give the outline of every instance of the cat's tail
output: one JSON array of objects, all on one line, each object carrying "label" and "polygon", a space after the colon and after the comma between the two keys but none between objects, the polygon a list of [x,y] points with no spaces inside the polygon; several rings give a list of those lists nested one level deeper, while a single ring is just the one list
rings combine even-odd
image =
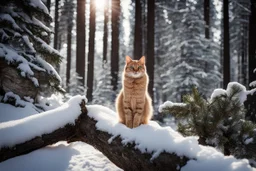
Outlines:
[{"label": "cat's tail", "polygon": [[125,124],[125,115],[123,109],[124,109],[123,104],[123,90],[121,90],[116,99],[116,110],[118,114],[119,118],[119,122]]},{"label": "cat's tail", "polygon": [[149,120],[152,118],[153,114],[152,100],[148,93],[147,92],[145,101],[144,114],[142,120],[142,124],[148,124]]}]

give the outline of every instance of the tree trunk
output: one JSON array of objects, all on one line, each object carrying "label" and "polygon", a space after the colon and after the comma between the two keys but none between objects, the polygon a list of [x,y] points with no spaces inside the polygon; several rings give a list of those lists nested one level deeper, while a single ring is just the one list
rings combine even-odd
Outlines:
[{"label": "tree trunk", "polygon": [[58,34],[59,28],[59,0],[55,0],[55,13],[54,26],[55,24],[54,29],[54,49],[58,49],[58,36],[59,32]]},{"label": "tree trunk", "polygon": [[89,47],[88,58],[88,62],[87,67],[88,65],[87,80],[87,96],[86,96],[89,102],[93,101],[92,100],[93,85],[94,71],[94,56],[95,38],[95,4],[94,0],[90,0],[90,22],[89,29],[90,33],[89,34]]},{"label": "tree trunk", "polygon": [[84,0],[77,0],[77,40],[76,38],[77,42],[76,61],[76,71],[80,77],[82,77],[81,81],[83,86],[85,82],[85,37],[86,39],[85,34],[85,7],[86,1]]},{"label": "tree trunk", "polygon": [[224,60],[223,69],[223,88],[226,88],[228,84],[230,81],[230,47],[229,40],[230,42],[229,33],[229,0],[224,0],[223,5],[223,15],[224,37],[224,47],[223,51],[224,57],[223,55]]},{"label": "tree trunk", "polygon": [[153,101],[152,101],[154,104],[154,93],[153,89],[154,85],[154,53],[155,55],[154,46],[154,38],[155,34],[154,30],[155,26],[155,0],[148,0],[148,5],[147,5],[149,13],[148,11],[147,16],[147,22],[148,20],[147,27],[147,61],[146,59],[147,72],[149,76],[149,83],[148,90],[151,97]]},{"label": "tree trunk", "polygon": [[147,14],[148,16],[147,11],[147,6],[148,0],[143,0],[142,3],[142,23],[143,21],[142,26],[142,48],[143,46],[142,51],[142,56],[147,56]]},{"label": "tree trunk", "polygon": [[135,0],[135,25],[134,42],[134,59],[140,59],[142,56],[142,9],[141,0]]},{"label": "tree trunk", "polygon": [[72,7],[73,9],[72,4],[72,3],[73,2],[69,1],[67,22],[68,26],[67,27],[67,59],[66,76],[66,87],[69,87],[70,79],[71,62],[71,49],[72,41],[72,37],[73,17],[72,17],[73,15],[72,10],[73,12]]},{"label": "tree trunk", "polygon": [[256,4],[255,0],[251,0],[251,12],[249,22],[249,83],[256,80],[256,73],[252,72],[256,69]]},{"label": "tree trunk", "polygon": [[[59,0],[55,0],[55,11],[54,26],[54,36],[53,45],[54,49],[59,50],[60,48],[60,46],[58,46],[60,42],[59,37],[60,37],[59,34]],[[60,70],[60,66],[58,63],[56,67],[57,72],[61,71]]]},{"label": "tree trunk", "polygon": [[204,0],[204,12],[205,28],[205,38],[208,39],[210,38],[210,0]]},{"label": "tree trunk", "polygon": [[112,143],[108,143],[108,140],[112,137],[108,133],[97,130],[96,126],[96,121],[91,118],[87,116],[87,110],[85,106],[85,102],[84,101],[80,104],[82,113],[76,120],[74,125],[67,124],[51,133],[38,136],[21,144],[17,144],[11,148],[4,148],[0,149],[0,162],[16,156],[22,155],[51,144],[53,144],[59,141],[67,141],[69,142],[80,141],[84,142],[93,146],[100,151],[106,156],[115,164],[119,167],[125,170],[146,170],[150,171],[161,170],[180,170],[181,167],[185,165],[188,160],[188,157],[180,157],[173,153],[173,154],[163,152],[155,159],[151,161],[151,154],[143,153],[136,149],[135,148],[135,143],[124,146],[120,137],[115,138]]},{"label": "tree trunk", "polygon": [[[249,47],[249,66],[248,70],[249,74],[249,83],[253,82],[251,81],[256,81],[256,73],[254,72],[253,72],[256,68],[256,2],[253,0],[251,0],[251,12],[249,20],[249,43],[248,41]],[[256,93],[253,94],[255,95],[249,95],[245,104],[247,110],[246,117],[255,123],[256,123],[256,114],[255,116],[256,110]]]},{"label": "tree trunk", "polygon": [[112,76],[111,82],[112,87],[113,85],[113,90],[116,91],[117,89],[118,80],[119,64],[119,29],[120,17],[120,0],[112,0],[112,19],[111,17],[112,23],[112,35],[111,52],[111,78]]},{"label": "tree trunk", "polygon": [[103,43],[103,67],[106,62],[107,64],[107,57],[108,41],[108,20],[109,16],[108,18],[109,12],[108,13],[109,9],[109,2],[110,1],[106,0],[104,8],[104,28]]}]

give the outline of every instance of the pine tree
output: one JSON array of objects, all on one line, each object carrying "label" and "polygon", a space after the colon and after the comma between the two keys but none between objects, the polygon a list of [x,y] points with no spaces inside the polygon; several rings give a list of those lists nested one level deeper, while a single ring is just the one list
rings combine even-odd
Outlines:
[{"label": "pine tree", "polygon": [[82,77],[79,76],[76,71],[74,67],[73,69],[70,70],[70,76],[71,74],[70,82],[68,86],[68,95],[73,96],[77,95],[81,95],[84,94],[85,90],[84,85],[83,86],[81,79],[82,81]]},{"label": "pine tree", "polygon": [[107,63],[104,65],[104,69],[101,69],[100,73],[97,76],[95,82],[97,86],[95,86],[95,89],[93,93],[93,97],[92,104],[99,104],[113,109],[114,105],[113,104],[115,100],[115,93],[116,92],[112,91],[111,78],[110,65],[111,64]]},{"label": "pine tree", "polygon": [[184,103],[180,104],[168,102],[161,108],[161,112],[170,114],[183,121],[178,124],[178,129],[184,136],[193,135],[198,135],[201,144],[214,146],[222,150],[225,155],[234,155],[240,158],[249,158],[256,159],[255,151],[256,141],[256,130],[255,132],[256,125],[250,121],[245,119],[245,112],[243,104],[247,95],[253,93],[256,89],[252,91],[246,91],[246,88],[240,84],[236,83],[228,83],[227,90],[221,89],[216,89],[212,95],[210,101],[204,100],[196,88],[193,89],[192,94],[186,95],[183,97]]},{"label": "pine tree", "polygon": [[52,31],[42,23],[45,21],[51,21],[51,17],[49,15],[47,7],[43,4],[41,0],[21,0],[19,1],[0,1],[0,22],[1,26],[0,31],[0,57],[1,69],[0,73],[2,73],[0,77],[2,83],[0,86],[1,92],[4,93],[11,91],[21,97],[28,96],[35,99],[39,93],[51,94],[54,91],[64,91],[60,86],[61,79],[55,70],[52,65],[56,66],[60,62],[62,58],[58,52],[45,42],[49,42],[50,35]]}]

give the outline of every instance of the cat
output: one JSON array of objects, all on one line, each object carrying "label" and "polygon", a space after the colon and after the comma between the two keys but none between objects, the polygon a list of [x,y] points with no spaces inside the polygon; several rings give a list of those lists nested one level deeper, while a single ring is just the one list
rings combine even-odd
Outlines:
[{"label": "cat", "polygon": [[135,128],[142,124],[147,124],[151,118],[153,112],[152,101],[148,93],[148,76],[146,72],[145,60],[144,56],[137,60],[133,60],[128,56],[126,56],[126,62],[123,73],[122,80],[122,88],[116,100],[116,108],[119,118],[119,122],[124,124],[130,128]]}]

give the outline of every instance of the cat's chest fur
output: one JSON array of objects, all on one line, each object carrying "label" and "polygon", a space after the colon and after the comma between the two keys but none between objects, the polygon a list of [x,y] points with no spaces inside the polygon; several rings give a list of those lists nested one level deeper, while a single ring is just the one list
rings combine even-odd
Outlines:
[{"label": "cat's chest fur", "polygon": [[147,85],[146,78],[142,77],[143,78],[131,79],[125,79],[124,82],[124,100],[130,104],[131,109],[134,110],[135,110],[136,106],[137,106],[144,103],[145,101],[145,97],[146,89]]}]

